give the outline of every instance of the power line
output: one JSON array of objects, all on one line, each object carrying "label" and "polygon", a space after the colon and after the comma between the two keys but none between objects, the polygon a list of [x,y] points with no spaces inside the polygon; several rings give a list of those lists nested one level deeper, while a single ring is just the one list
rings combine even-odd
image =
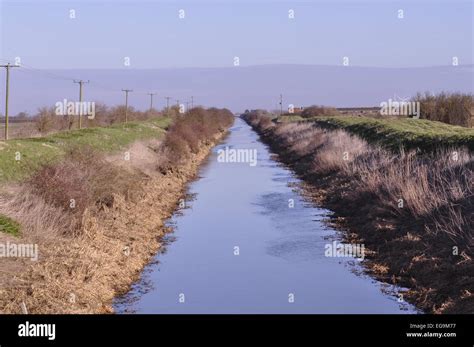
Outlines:
[{"label": "power line", "polygon": [[27,71],[39,73],[50,76],[51,77],[55,79],[64,80],[74,80],[77,79],[69,76],[61,75],[57,73],[54,73],[50,71],[49,70],[36,68],[26,64],[22,63],[21,64],[17,66],[21,66],[23,71]]},{"label": "power line", "polygon": [[103,90],[113,92],[121,92],[121,90],[120,90],[106,86],[96,82],[97,81],[91,81],[90,85],[92,88],[96,87]]},{"label": "power line", "polygon": [[[98,83],[95,81],[86,81],[69,76],[64,75],[53,72],[49,70],[34,67],[27,64],[21,63],[21,65],[13,65],[8,63],[7,65],[0,65],[0,67],[5,67],[8,65],[11,67],[21,67],[21,72],[26,73],[30,72],[40,74],[53,79],[67,81],[71,81],[79,84],[79,99],[82,103],[83,84],[90,83],[91,88],[98,88],[106,91],[113,92],[120,92],[120,90]],[[140,94],[146,94],[151,96],[150,104],[150,109],[154,108],[153,107],[153,96],[158,94],[156,93],[151,93],[147,91],[139,90],[129,90],[126,93],[126,101],[128,104],[128,92],[133,92]],[[79,114],[79,128],[82,128],[82,118]],[[167,109],[169,109],[169,102],[172,97],[166,97],[167,103]],[[126,114],[126,118],[128,121],[128,106],[127,109]],[[4,59],[0,59],[0,62],[9,62]],[[179,101],[178,104],[179,107]]]}]

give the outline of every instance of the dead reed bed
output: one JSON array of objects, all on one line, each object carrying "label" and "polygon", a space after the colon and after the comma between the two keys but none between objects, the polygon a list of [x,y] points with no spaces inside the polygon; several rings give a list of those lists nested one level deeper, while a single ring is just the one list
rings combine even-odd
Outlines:
[{"label": "dead reed bed", "polygon": [[444,148],[441,143],[437,152],[421,153],[414,150],[389,151],[371,144],[342,130],[324,130],[312,124],[300,124],[294,123],[270,124],[257,117],[248,117],[247,121],[252,125],[280,156],[281,160],[288,164],[307,182],[308,193],[315,201],[335,211],[332,221],[348,231],[347,237],[355,237],[373,251],[367,263],[367,269],[381,280],[409,288],[404,297],[426,312],[437,313],[474,313],[474,186],[474,156],[466,148]]}]

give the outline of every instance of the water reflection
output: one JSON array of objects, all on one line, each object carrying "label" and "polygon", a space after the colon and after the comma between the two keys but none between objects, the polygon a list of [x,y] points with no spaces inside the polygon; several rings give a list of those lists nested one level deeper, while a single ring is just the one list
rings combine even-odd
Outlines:
[{"label": "water reflection", "polygon": [[[265,145],[258,141],[258,136],[239,119],[222,145],[217,146],[200,172],[200,179],[192,183],[189,190],[196,200],[186,202],[186,208],[177,212],[169,222],[175,231],[163,238],[164,247],[144,272],[141,279],[126,296],[116,300],[115,308],[118,313],[136,312],[141,313],[396,313],[415,312],[411,306],[397,301],[396,294],[397,288],[383,285],[363,274],[359,261],[349,257],[326,257],[324,248],[334,240],[341,241],[340,235],[323,222],[331,212],[316,207],[301,196],[298,187],[299,180],[287,169],[275,161]],[[254,168],[246,163],[223,163],[217,161],[217,150],[226,147],[239,149],[243,148],[256,149],[258,153],[258,163]],[[294,294],[294,303],[288,300],[289,293]]]}]

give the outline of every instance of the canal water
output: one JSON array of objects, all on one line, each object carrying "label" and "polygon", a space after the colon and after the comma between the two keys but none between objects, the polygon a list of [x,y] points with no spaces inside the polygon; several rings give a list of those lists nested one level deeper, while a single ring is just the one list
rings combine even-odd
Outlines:
[{"label": "canal water", "polygon": [[[166,246],[145,269],[140,280],[134,285],[129,293],[114,302],[116,313],[414,313],[414,308],[398,298],[397,289],[380,283],[362,273],[361,262],[355,257],[327,257],[329,247],[340,240],[340,234],[323,223],[331,212],[304,201],[294,187],[298,180],[291,171],[275,161],[266,145],[260,142],[256,133],[241,119],[237,119],[225,141],[215,148],[200,171],[200,177],[190,185],[186,207],[176,213],[169,223],[175,230],[165,237]],[[257,162],[234,162],[236,150],[249,154],[257,153]],[[228,155],[223,158],[224,149]]]}]

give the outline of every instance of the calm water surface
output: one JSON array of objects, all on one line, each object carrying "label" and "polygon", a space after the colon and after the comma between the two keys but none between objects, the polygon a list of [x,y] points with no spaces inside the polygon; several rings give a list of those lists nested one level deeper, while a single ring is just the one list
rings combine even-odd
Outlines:
[{"label": "calm water surface", "polygon": [[[405,303],[398,302],[395,288],[384,285],[362,274],[359,261],[353,258],[325,257],[325,245],[339,239],[338,233],[322,222],[331,212],[308,204],[292,186],[299,181],[291,172],[273,160],[267,147],[258,140],[258,136],[242,120],[237,119],[231,133],[221,145],[217,146],[200,172],[201,178],[191,184],[189,191],[194,198],[187,202],[187,208],[177,212],[170,222],[176,231],[166,237],[167,246],[144,271],[141,279],[128,294],[116,300],[114,309],[119,313],[414,313],[414,309]],[[253,167],[246,163],[222,163],[217,161],[217,150],[227,147],[237,149],[257,149],[258,163]],[[237,246],[240,255],[234,255]],[[288,208],[292,200],[295,207]]]}]

